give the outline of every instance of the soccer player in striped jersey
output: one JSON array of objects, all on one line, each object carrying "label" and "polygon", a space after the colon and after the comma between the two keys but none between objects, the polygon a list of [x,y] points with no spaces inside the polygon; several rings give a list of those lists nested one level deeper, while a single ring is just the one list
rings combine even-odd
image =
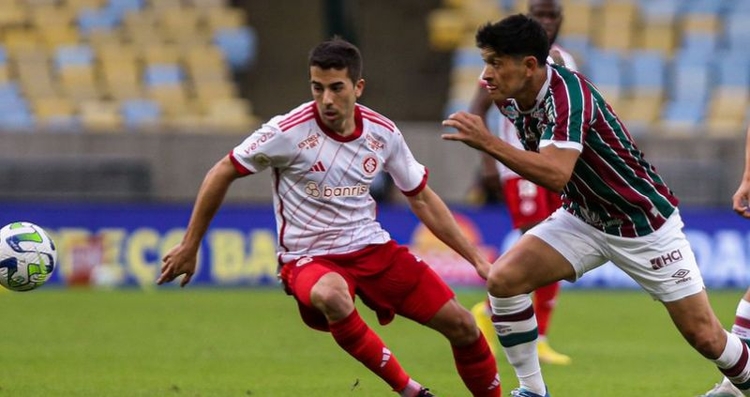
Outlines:
[{"label": "soccer player in striped jersey", "polygon": [[[499,180],[502,186],[504,200],[514,227],[523,233],[546,218],[562,204],[559,192],[553,192],[524,179],[510,169],[487,154],[482,153],[483,180],[492,188]],[[566,365],[571,363],[571,358],[554,350],[548,342],[547,333],[560,288],[560,282],[555,282],[536,289],[533,294],[533,304],[538,323],[539,337],[537,347],[540,362],[549,364]],[[571,54],[555,44],[563,19],[563,10],[559,0],[531,0],[528,5],[528,15],[538,21],[544,27],[551,45],[549,62],[564,66],[572,70],[577,70],[576,64]],[[494,351],[497,344],[491,319],[491,312],[489,300],[473,305],[471,312]],[[486,88],[486,82],[481,79],[470,106],[469,112],[485,117],[493,103]],[[522,148],[514,125],[506,118],[500,115],[497,131],[497,136],[519,148]]]},{"label": "soccer player in striped jersey", "polygon": [[684,233],[676,198],[636,145],[625,127],[594,85],[583,75],[546,62],[549,50],[548,38],[542,26],[531,18],[518,14],[481,27],[475,36],[485,62],[483,75],[490,95],[502,113],[517,126],[524,151],[490,134],[480,116],[459,111],[442,123],[458,131],[442,135],[444,139],[459,141],[490,154],[523,177],[543,187],[563,193],[563,206],[528,232],[492,265],[487,283],[496,331],[509,361],[514,368],[520,385],[511,395],[526,397],[550,396],[542,374],[536,351],[537,324],[529,293],[539,287],[560,280],[574,280],[609,260],[631,277],[648,293],[663,304],[676,327],[692,347],[714,363],[744,395],[750,395],[750,367],[748,347],[739,337],[724,330],[711,308],[694,254]]},{"label": "soccer player in striped jersey", "polygon": [[366,82],[361,78],[362,62],[358,47],[337,38],[322,43],[311,51],[309,59],[310,86],[313,100],[267,122],[224,157],[208,172],[199,191],[184,239],[165,256],[158,284],[170,282],[182,274],[181,286],[187,285],[196,270],[196,256],[200,243],[231,184],[239,178],[269,169],[273,174],[273,194],[277,225],[280,277],[286,292],[296,299],[302,320],[312,329],[329,332],[340,347],[382,379],[402,397],[433,396],[427,389],[409,376],[376,333],[364,322],[354,304],[355,294],[374,312],[382,325],[390,323],[397,314],[439,331],[449,340],[458,374],[473,397],[500,397],[501,389],[495,358],[469,311],[458,303],[452,290],[427,264],[392,239],[376,220],[376,204],[369,192],[370,185],[380,170],[388,172],[406,197],[413,212],[438,238],[473,264],[484,278],[491,263],[462,233],[447,206],[427,185],[428,170],[415,159],[396,125],[386,117],[357,103]]},{"label": "soccer player in striped jersey", "polygon": [[[746,133],[745,148],[745,166],[742,179],[739,187],[732,197],[733,205],[733,210],[742,217],[750,219],[750,128],[749,126]],[[731,331],[747,343],[745,344],[750,344],[750,288],[748,288],[737,306],[735,320]],[[742,392],[725,376],[722,381],[701,397],[732,397],[743,396]]]}]

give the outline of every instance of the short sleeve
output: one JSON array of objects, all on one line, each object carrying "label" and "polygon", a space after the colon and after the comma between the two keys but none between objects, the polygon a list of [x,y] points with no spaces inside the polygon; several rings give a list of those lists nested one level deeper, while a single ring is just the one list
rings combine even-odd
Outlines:
[{"label": "short sleeve", "polygon": [[230,152],[230,157],[238,172],[245,174],[257,173],[262,171],[270,166],[275,167],[279,167],[286,163],[292,154],[290,151],[291,147],[287,144],[283,133],[278,129],[265,125],[249,136],[241,143]]},{"label": "short sleeve", "polygon": [[402,191],[405,195],[410,196],[415,195],[421,191],[425,187],[427,182],[428,172],[425,166],[417,162],[405,141],[400,131],[396,130],[394,133],[390,150],[385,161],[385,169],[391,176],[397,188]]},{"label": "short sleeve", "polygon": [[591,93],[576,75],[572,75],[553,87],[550,94],[545,99],[545,116],[548,121],[547,126],[542,133],[540,140],[551,141],[557,146],[563,147],[571,144],[581,148],[590,128],[589,124],[593,110],[593,99]]}]

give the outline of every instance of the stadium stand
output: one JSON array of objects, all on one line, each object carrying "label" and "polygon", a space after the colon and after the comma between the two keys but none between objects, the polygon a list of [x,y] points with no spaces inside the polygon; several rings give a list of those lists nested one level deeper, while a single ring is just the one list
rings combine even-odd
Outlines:
[{"label": "stadium stand", "polygon": [[181,130],[245,132],[257,123],[249,101],[242,98],[234,80],[235,72],[249,70],[257,54],[257,37],[254,29],[248,25],[245,11],[230,6],[228,0],[2,0],[0,7],[0,129],[15,131],[56,131],[64,129],[100,132],[107,130],[169,130],[176,126]]},{"label": "stadium stand", "polygon": [[[750,0],[563,0],[565,20],[558,42],[575,56],[581,70],[592,78],[635,134],[652,130],[663,133],[690,134],[705,130],[718,135],[742,135],[749,120],[750,90],[750,58],[743,49],[750,41]],[[443,0],[441,8],[435,10],[426,20],[434,50],[455,51],[450,91],[445,113],[466,107],[470,98],[465,76],[478,76],[481,66],[464,61],[467,47],[474,47],[473,35],[478,24],[471,17],[471,10],[489,5],[485,0]],[[524,11],[527,6],[526,0],[499,0],[494,2],[495,11],[485,11],[485,15],[501,16]]]}]

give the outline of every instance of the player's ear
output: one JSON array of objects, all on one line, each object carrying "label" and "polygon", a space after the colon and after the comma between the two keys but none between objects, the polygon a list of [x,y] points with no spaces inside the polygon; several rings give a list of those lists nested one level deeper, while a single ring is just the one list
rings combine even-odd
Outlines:
[{"label": "player's ear", "polygon": [[527,56],[523,58],[522,62],[524,67],[528,73],[532,72],[540,66],[535,56]]},{"label": "player's ear", "polygon": [[363,79],[359,79],[355,84],[354,88],[356,97],[358,98],[362,95],[365,85],[365,80]]}]

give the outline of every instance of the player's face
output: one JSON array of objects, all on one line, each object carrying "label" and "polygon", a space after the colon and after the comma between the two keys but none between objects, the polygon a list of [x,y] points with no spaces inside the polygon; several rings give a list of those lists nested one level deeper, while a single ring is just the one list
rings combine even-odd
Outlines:
[{"label": "player's face", "polygon": [[360,79],[355,85],[347,74],[347,70],[325,69],[315,66],[310,66],[310,80],[312,96],[316,103],[320,117],[327,127],[337,132],[345,134],[354,130],[354,110],[357,99],[361,96],[364,86],[364,80]]},{"label": "player's face", "polygon": [[559,31],[563,19],[562,10],[558,0],[532,0],[529,5],[529,16],[539,22],[546,31],[550,44],[554,43]]},{"label": "player's face", "polygon": [[482,78],[487,84],[487,88],[490,98],[495,102],[517,97],[521,93],[528,87],[532,72],[529,64],[531,57],[518,58],[505,55],[501,56],[490,49],[482,49],[482,57],[485,62],[485,66],[483,70]]}]

